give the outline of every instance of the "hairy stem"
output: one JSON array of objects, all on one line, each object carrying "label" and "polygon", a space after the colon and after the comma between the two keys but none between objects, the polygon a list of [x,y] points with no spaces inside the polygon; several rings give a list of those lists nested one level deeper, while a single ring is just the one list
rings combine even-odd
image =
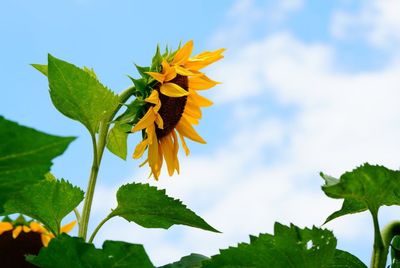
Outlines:
[{"label": "hairy stem", "polygon": [[371,264],[371,268],[385,268],[387,260],[388,249],[385,245],[382,238],[378,220],[378,210],[374,211],[371,211],[372,216],[373,220],[374,230],[374,241],[372,257]]},{"label": "hairy stem", "polygon": [[90,175],[81,217],[79,227],[79,237],[81,237],[86,241],[91,208],[98,174],[103,154],[106,144],[108,132],[110,125],[110,123],[114,117],[118,112],[124,103],[132,96],[135,89],[134,86],[132,86],[123,91],[119,96],[120,103],[110,116],[100,123],[99,130],[98,138],[96,141],[96,136],[92,133],[93,157],[93,161]]},{"label": "hairy stem", "polygon": [[93,242],[94,239],[96,235],[102,226],[109,220],[113,217],[115,216],[111,216],[111,215],[110,213],[107,217],[100,222],[93,232],[88,241],[89,243]]}]

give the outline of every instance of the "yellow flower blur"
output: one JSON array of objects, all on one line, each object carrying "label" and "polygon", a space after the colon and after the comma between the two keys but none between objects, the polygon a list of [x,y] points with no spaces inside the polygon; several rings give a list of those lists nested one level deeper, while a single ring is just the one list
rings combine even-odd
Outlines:
[{"label": "yellow flower blur", "polygon": [[[25,232],[26,233],[31,232],[35,232],[40,234],[43,246],[47,247],[51,239],[55,237],[54,234],[49,231],[45,228],[39,223],[33,221],[29,223],[29,226],[25,225],[19,225],[13,226],[13,224],[9,222],[0,222],[0,235],[7,231],[12,231],[12,236],[15,240],[18,237],[21,232]],[[61,233],[66,233],[72,230],[76,223],[76,221],[73,221],[61,227]]]}]

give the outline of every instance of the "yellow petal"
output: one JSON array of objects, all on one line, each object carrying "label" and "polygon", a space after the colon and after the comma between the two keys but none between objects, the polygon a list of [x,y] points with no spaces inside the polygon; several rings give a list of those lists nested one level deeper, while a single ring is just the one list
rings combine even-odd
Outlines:
[{"label": "yellow petal", "polygon": [[163,68],[164,80],[163,82],[169,81],[175,78],[177,74],[175,70],[175,68],[172,68],[167,61],[163,60],[162,64]]},{"label": "yellow petal", "polygon": [[160,88],[161,93],[167,96],[172,97],[179,97],[186,96],[190,93],[178,85],[174,83],[164,83]]},{"label": "yellow petal", "polygon": [[132,132],[135,132],[148,127],[151,125],[154,125],[154,122],[156,117],[152,107],[150,107],[146,114],[142,117],[140,121],[136,124],[132,130]]},{"label": "yellow petal", "polygon": [[211,52],[206,51],[199,54],[185,62],[184,67],[194,71],[195,70],[199,70],[215,62],[224,57],[221,53],[225,51],[225,49],[221,49]]},{"label": "yellow petal", "polygon": [[12,232],[12,236],[15,240],[21,232],[22,230],[22,226],[17,226]]},{"label": "yellow petal", "polygon": [[187,145],[183,135],[179,133],[180,139],[186,155],[187,157],[190,153],[190,151]]},{"label": "yellow petal", "polygon": [[199,119],[189,116],[186,112],[185,114],[185,117],[189,122],[190,123],[194,125],[198,125],[199,123]]},{"label": "yellow petal", "polygon": [[157,90],[153,90],[150,95],[150,96],[145,99],[146,102],[151,103],[156,105],[160,102],[159,95]]},{"label": "yellow petal", "polygon": [[76,221],[74,221],[76,220],[72,221],[69,223],[61,227],[61,228],[60,232],[63,233],[67,233],[71,231],[74,227],[76,225]]},{"label": "yellow petal", "polygon": [[31,222],[30,225],[30,229],[34,232],[42,233],[46,231],[46,230],[42,225],[37,222]]},{"label": "yellow petal", "polygon": [[165,81],[165,75],[160,73],[154,72],[146,72],[146,73],[159,82],[162,83]]},{"label": "yellow petal", "polygon": [[190,40],[184,46],[178,50],[173,59],[172,64],[179,65],[180,65],[186,62],[189,58],[192,52],[193,48],[193,42],[194,41]]},{"label": "yellow petal", "polygon": [[0,235],[7,231],[9,231],[13,229],[13,225],[9,222],[0,222]]},{"label": "yellow petal", "polygon": [[50,241],[53,237],[52,235],[46,234],[41,234],[41,240],[44,247],[47,247]]},{"label": "yellow petal", "polygon": [[201,137],[195,130],[185,117],[186,116],[182,116],[177,125],[176,128],[179,133],[180,134],[194,141],[205,144],[206,142]]},{"label": "yellow petal", "polygon": [[145,139],[136,146],[133,156],[134,159],[136,159],[140,158],[143,154],[145,150],[146,149],[148,144],[148,140],[146,139]]},{"label": "yellow petal", "polygon": [[172,138],[171,135],[167,135],[160,140],[160,143],[164,158],[166,161],[169,176],[172,176],[174,172],[175,167],[174,152],[174,146],[172,142]]},{"label": "yellow petal", "polygon": [[25,226],[22,226],[22,228],[23,232],[27,233],[31,231],[31,229],[27,226],[23,225]]},{"label": "yellow petal", "polygon": [[202,113],[200,107],[196,104],[198,103],[193,102],[193,100],[189,100],[189,98],[185,106],[184,113],[196,119],[200,119],[202,117]]},{"label": "yellow petal", "polygon": [[173,155],[174,153],[175,164],[174,162],[175,169],[179,175],[179,170],[180,170],[178,157],[179,145],[178,139],[175,130],[173,130],[172,133],[173,142],[174,146]]},{"label": "yellow petal", "polygon": [[156,131],[155,133],[155,128],[154,124],[152,125],[150,125],[146,130],[147,138],[149,146],[151,143],[152,145],[154,141],[157,142]]},{"label": "yellow petal", "polygon": [[198,94],[193,90],[189,90],[190,94],[189,93],[188,99],[192,99],[193,101],[197,103],[198,106],[203,107],[208,107],[212,105],[213,103],[213,102],[206,98]]},{"label": "yellow petal", "polygon": [[198,74],[194,73],[187,69],[178,65],[175,65],[175,69],[176,73],[177,73],[183,76],[194,76]]},{"label": "yellow petal", "polygon": [[190,77],[188,83],[189,83],[189,87],[190,89],[199,90],[203,90],[211,88],[218,84],[219,83],[213,80],[212,80],[205,75],[201,75],[203,76],[198,76]]}]

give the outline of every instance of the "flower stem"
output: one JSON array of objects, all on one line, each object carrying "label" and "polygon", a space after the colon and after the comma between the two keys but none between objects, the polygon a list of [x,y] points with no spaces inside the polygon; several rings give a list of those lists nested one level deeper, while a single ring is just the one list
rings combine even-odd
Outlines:
[{"label": "flower stem", "polygon": [[119,96],[120,103],[110,116],[100,123],[99,128],[98,140],[96,140],[95,134],[91,134],[93,149],[93,161],[86,194],[80,222],[79,227],[79,237],[81,237],[86,241],[91,208],[98,174],[103,154],[106,144],[108,132],[110,125],[110,123],[114,117],[118,112],[122,106],[133,94],[135,87],[131,86],[122,92]]},{"label": "flower stem", "polygon": [[371,264],[371,268],[385,268],[387,260],[388,249],[384,244],[379,226],[378,217],[378,210],[374,211],[371,211],[374,227],[374,241],[372,257]]},{"label": "flower stem", "polygon": [[90,243],[92,243],[96,235],[102,226],[109,220],[113,217],[115,217],[111,215],[110,213],[107,217],[100,222],[93,232],[88,241]]}]

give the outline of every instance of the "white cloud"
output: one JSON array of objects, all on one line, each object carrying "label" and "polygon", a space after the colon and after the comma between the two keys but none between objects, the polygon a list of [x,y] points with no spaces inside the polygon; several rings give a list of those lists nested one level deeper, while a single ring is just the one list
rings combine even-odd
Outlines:
[{"label": "white cloud", "polygon": [[396,0],[368,0],[364,1],[360,1],[361,8],[355,12],[337,11],[334,15],[331,29],[334,36],[342,38],[355,37],[364,37],[373,44],[379,46],[396,48],[400,40],[400,33],[398,30],[400,27],[400,2]]},{"label": "white cloud", "polygon": [[[390,64],[380,70],[358,73],[343,73],[338,71],[334,47],[326,43],[309,43],[301,41],[287,31],[266,36],[256,41],[247,41],[228,51],[226,59],[220,63],[210,76],[225,83],[214,91],[216,104],[226,108],[226,114],[232,113],[241,124],[232,126],[232,135],[220,141],[221,147],[206,155],[194,154],[188,159],[181,157],[182,175],[169,178],[164,174],[160,182],[151,182],[159,187],[167,189],[168,194],[181,200],[224,234],[215,234],[183,227],[173,227],[170,231],[140,229],[115,218],[99,233],[99,239],[120,239],[144,244],[156,264],[162,264],[179,259],[182,255],[194,252],[210,255],[217,253],[218,248],[223,248],[248,239],[248,234],[271,232],[274,221],[296,224],[302,226],[321,225],[328,215],[339,208],[341,202],[325,197],[319,188],[323,181],[317,176],[320,170],[336,176],[366,161],[382,164],[392,168],[398,168],[397,158],[400,145],[400,112],[398,104],[400,97],[400,65]],[[369,254],[372,228],[368,214],[344,217],[328,224],[339,238],[342,244],[361,241],[359,247]],[[284,116],[279,112],[268,112],[263,99],[273,99],[279,108],[294,107],[296,112],[290,116]],[[99,196],[103,201],[100,205],[103,209],[114,202],[114,189],[100,188]],[[246,10],[249,6],[239,6],[237,10]],[[391,214],[386,212],[385,221]],[[131,236],[126,230],[132,230]]]}]

